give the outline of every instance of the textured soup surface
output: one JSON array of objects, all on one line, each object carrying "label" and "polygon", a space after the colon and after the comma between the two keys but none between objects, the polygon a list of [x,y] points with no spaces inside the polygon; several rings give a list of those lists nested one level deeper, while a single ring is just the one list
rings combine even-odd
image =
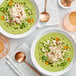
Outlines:
[{"label": "textured soup surface", "polygon": [[[9,33],[14,34],[21,34],[25,32],[26,32],[31,29],[31,28],[34,24],[35,23],[36,15],[35,9],[32,3],[28,0],[4,0],[2,4],[0,6],[0,25],[3,29]],[[24,11],[23,9],[24,13],[25,11],[26,17],[25,19],[20,22],[22,23],[18,23],[14,22],[16,23],[12,22],[10,21],[12,21],[12,17],[10,17],[9,9],[10,9],[16,5],[14,4],[19,4],[23,7]],[[11,20],[8,22],[6,21]],[[14,20],[15,20],[15,19],[14,18]]]},{"label": "textured soup surface", "polygon": [[52,33],[49,33],[40,38],[40,40],[38,40],[38,41],[35,48],[35,56],[36,60],[41,67],[48,71],[55,72],[63,70],[68,67],[72,60],[74,55],[74,51],[73,46],[70,40],[65,36],[59,33],[54,33],[56,32]]}]

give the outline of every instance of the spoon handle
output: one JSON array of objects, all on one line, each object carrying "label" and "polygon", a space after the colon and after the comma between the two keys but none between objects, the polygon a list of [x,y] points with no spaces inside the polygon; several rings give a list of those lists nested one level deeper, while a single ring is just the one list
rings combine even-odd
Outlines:
[{"label": "spoon handle", "polygon": [[47,0],[45,0],[45,10],[44,11],[46,12]]},{"label": "spoon handle", "polygon": [[37,72],[35,73],[39,76],[42,76],[39,72],[34,69],[29,63],[25,61],[26,64],[35,72]]}]

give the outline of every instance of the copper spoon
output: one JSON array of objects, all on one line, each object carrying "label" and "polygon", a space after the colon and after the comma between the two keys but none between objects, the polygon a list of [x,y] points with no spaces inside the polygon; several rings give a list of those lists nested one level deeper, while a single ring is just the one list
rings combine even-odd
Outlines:
[{"label": "copper spoon", "polygon": [[50,17],[49,13],[46,12],[47,0],[45,2],[45,8],[44,13],[43,11],[40,15],[40,21],[43,22],[47,22],[50,18]]},{"label": "copper spoon", "polygon": [[37,75],[40,76],[42,75],[32,67],[29,63],[25,61],[26,57],[26,55],[22,52],[17,52],[15,56],[15,60],[20,63],[23,62],[24,62],[35,72],[36,72]]}]

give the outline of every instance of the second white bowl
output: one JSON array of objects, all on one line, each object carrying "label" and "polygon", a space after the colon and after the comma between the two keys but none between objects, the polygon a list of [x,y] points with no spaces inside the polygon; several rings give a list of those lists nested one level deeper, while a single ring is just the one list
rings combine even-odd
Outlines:
[{"label": "second white bowl", "polygon": [[[42,32],[38,35],[37,36],[34,40],[31,48],[31,58],[34,65],[40,72],[46,75],[47,75],[51,76],[49,75],[56,76],[61,75],[69,71],[72,67],[75,62],[75,55],[76,57],[75,50],[76,50],[75,43],[73,39],[68,33],[63,30],[57,29],[59,28],[53,28],[55,29],[51,28],[49,29],[47,29]],[[74,56],[72,61],[69,66],[65,69],[61,71],[55,72],[51,72],[46,70],[41,67],[40,66],[36,60],[35,55],[35,48],[36,44],[41,37],[48,33],[51,33],[54,32],[60,33],[64,35],[68,38],[69,38],[73,45],[74,49]]]}]

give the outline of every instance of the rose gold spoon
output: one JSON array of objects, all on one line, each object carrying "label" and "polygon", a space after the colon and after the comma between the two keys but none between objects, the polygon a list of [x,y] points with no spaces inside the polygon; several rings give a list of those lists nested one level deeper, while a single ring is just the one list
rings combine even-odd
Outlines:
[{"label": "rose gold spoon", "polygon": [[24,62],[35,72],[37,72],[35,73],[39,76],[41,76],[41,74],[33,68],[30,64],[25,61],[26,57],[26,55],[22,52],[17,52],[15,56],[15,60],[20,63],[23,62]]},{"label": "rose gold spoon", "polygon": [[47,0],[45,2],[45,8],[44,13],[43,11],[40,15],[40,21],[43,22],[47,22],[50,18],[50,17],[49,13],[46,12]]}]

